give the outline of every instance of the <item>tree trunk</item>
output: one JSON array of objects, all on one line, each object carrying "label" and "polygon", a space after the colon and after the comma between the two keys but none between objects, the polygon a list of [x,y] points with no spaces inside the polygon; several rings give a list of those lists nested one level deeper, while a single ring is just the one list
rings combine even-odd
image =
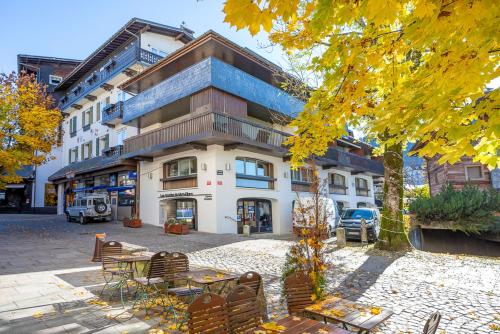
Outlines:
[{"label": "tree trunk", "polygon": [[409,250],[411,247],[406,234],[403,221],[403,153],[401,144],[396,144],[386,148],[384,155],[384,197],[380,232],[378,241],[376,247],[380,249],[395,251],[405,250]]}]

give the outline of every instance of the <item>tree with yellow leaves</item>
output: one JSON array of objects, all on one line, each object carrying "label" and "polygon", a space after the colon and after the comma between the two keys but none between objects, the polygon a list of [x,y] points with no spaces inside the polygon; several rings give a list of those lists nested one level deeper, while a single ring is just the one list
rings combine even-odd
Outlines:
[{"label": "tree with yellow leaves", "polygon": [[296,0],[227,0],[224,7],[227,22],[239,29],[246,28],[254,35],[262,29],[269,32],[270,41],[280,46],[291,56],[308,57],[306,65],[309,71],[321,77],[321,83],[312,93],[304,109],[292,123],[298,130],[298,134],[290,139],[293,166],[297,166],[311,155],[322,155],[333,140],[345,134],[346,125],[362,128],[369,137],[377,140],[384,158],[385,174],[385,199],[379,246],[386,249],[403,249],[409,246],[402,222],[403,171],[402,150],[409,141],[425,142],[416,153],[421,156],[440,156],[440,162],[456,163],[464,154],[491,167],[499,166],[500,113],[498,109],[498,90],[487,91],[486,85],[498,77],[500,48],[498,44],[499,2],[491,0],[386,0],[382,2],[375,0],[352,1]]},{"label": "tree with yellow leaves", "polygon": [[47,93],[44,85],[36,82],[34,76],[8,74],[0,74],[0,141],[1,145],[0,156],[0,189],[4,188],[7,183],[15,183],[20,181],[20,177],[15,174],[17,170],[26,165],[39,165],[47,159],[47,155],[57,142],[58,136],[57,129],[61,120],[61,115],[59,110],[53,107],[53,101]]}]

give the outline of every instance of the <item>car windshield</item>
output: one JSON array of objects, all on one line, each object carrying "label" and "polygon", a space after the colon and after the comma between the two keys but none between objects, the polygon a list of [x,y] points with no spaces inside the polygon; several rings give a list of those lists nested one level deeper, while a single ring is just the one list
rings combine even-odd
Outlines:
[{"label": "car windshield", "polygon": [[348,209],[343,212],[342,218],[347,219],[372,219],[373,215],[372,211],[368,210],[358,209]]}]

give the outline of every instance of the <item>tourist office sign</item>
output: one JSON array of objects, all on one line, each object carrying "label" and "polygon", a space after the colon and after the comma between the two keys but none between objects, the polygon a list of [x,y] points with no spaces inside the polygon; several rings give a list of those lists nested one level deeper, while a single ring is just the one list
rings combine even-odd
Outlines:
[{"label": "tourist office sign", "polygon": [[161,199],[177,198],[184,197],[204,197],[204,200],[212,200],[213,197],[212,194],[195,194],[191,192],[178,192],[176,193],[161,193],[158,198]]}]

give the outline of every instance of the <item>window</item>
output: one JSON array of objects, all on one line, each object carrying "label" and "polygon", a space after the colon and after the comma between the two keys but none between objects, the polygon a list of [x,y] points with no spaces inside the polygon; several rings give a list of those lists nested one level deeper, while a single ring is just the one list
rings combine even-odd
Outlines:
[{"label": "window", "polygon": [[274,189],[273,169],[273,165],[270,163],[256,159],[250,158],[238,157],[236,160],[236,186],[239,187],[251,188],[270,189]]},{"label": "window", "polygon": [[361,178],[357,178],[355,179],[356,195],[359,196],[369,196],[368,180]]},{"label": "window", "polygon": [[358,202],[357,204],[357,208],[367,208],[367,203],[363,202]]},{"label": "window", "polygon": [[54,75],[49,75],[49,84],[52,85],[57,85],[61,83],[62,79],[62,77]]},{"label": "window", "polygon": [[176,160],[166,163],[167,173],[166,172],[167,178],[180,177],[189,177],[197,175],[197,162],[195,157],[190,157]]},{"label": "window", "polygon": [[78,147],[75,147],[69,150],[69,163],[73,163],[77,161],[78,161]]},{"label": "window", "polygon": [[117,133],[117,145],[123,145],[123,143],[126,138],[126,129],[124,128],[125,129],[120,129]]},{"label": "window", "polygon": [[483,179],[482,167],[480,166],[466,166],[466,177],[467,181],[479,180]]},{"label": "window", "polygon": [[91,158],[92,156],[92,141],[90,141],[81,145],[81,154],[82,160]]},{"label": "window", "polygon": [[102,150],[108,149],[109,147],[109,134],[107,134],[96,139],[96,156],[100,156],[102,152]]},{"label": "window", "polygon": [[296,170],[291,170],[291,178],[292,182],[305,183],[312,183],[312,173],[313,173],[312,169],[308,168],[299,168]]},{"label": "window", "polygon": [[347,194],[346,177],[343,175],[335,173],[333,173],[329,175],[329,185],[330,193],[345,195]]},{"label": "window", "polygon": [[90,125],[93,121],[93,107],[88,108],[90,109],[85,110],[82,114],[82,127],[84,131],[86,131],[90,129]]},{"label": "window", "polygon": [[70,137],[75,137],[77,132],[77,117],[75,116],[70,119]]}]

